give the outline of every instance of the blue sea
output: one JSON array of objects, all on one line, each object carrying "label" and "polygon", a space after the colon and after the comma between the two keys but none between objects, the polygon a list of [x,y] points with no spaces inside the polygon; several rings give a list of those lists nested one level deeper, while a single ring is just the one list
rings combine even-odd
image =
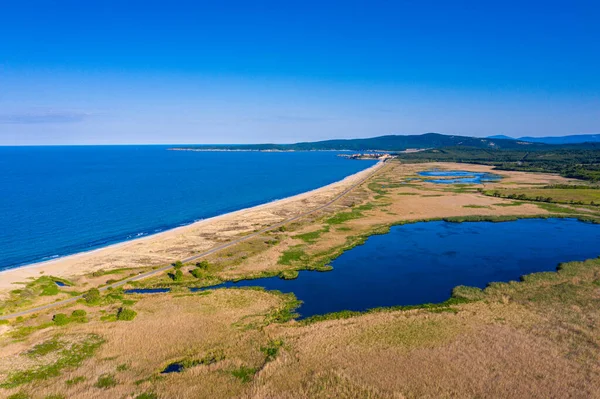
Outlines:
[{"label": "blue sea", "polygon": [[168,151],[169,146],[66,146],[62,147],[0,147],[0,270],[89,250],[155,233],[203,219],[293,195],[329,184],[373,165],[375,161],[353,161],[338,157],[336,152],[210,152]]}]

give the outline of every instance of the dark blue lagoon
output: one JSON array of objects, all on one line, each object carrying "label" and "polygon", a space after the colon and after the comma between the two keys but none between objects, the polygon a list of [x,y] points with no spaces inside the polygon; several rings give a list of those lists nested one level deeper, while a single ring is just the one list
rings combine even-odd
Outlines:
[{"label": "dark blue lagoon", "polygon": [[484,288],[489,282],[506,282],[534,272],[555,271],[559,263],[594,258],[600,255],[600,225],[581,222],[574,219],[525,219],[516,221],[496,223],[488,222],[453,223],[440,221],[418,223],[392,227],[389,234],[370,237],[365,244],[344,253],[332,262],[333,271],[323,273],[302,271],[296,280],[283,280],[276,277],[223,284],[227,287],[261,286],[267,289],[293,293],[304,302],[298,312],[304,317],[345,310],[363,311],[375,307],[443,302],[449,298],[454,287],[460,285],[474,286]]},{"label": "dark blue lagoon", "polygon": [[[491,182],[500,180],[501,176],[495,174],[483,172],[453,171],[432,170],[430,171],[425,171],[417,173],[421,176],[427,177],[429,182],[439,184],[481,184],[485,182]],[[429,179],[433,177],[439,177],[439,179]]]},{"label": "dark blue lagoon", "polygon": [[336,152],[305,152],[283,153],[249,152],[206,152],[168,151],[168,146],[73,146],[69,147],[0,147],[0,269],[49,259],[151,234],[213,216],[297,194],[334,182],[373,165],[374,161],[350,161],[337,156]]}]

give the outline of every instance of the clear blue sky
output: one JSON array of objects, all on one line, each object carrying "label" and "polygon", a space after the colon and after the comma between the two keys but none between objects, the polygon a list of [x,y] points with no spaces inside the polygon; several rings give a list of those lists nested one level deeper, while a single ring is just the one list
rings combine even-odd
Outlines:
[{"label": "clear blue sky", "polygon": [[0,3],[0,144],[215,143],[290,142],[335,138],[434,132],[481,136],[499,134],[531,136],[600,133],[600,1],[416,1],[159,1],[8,0]]}]

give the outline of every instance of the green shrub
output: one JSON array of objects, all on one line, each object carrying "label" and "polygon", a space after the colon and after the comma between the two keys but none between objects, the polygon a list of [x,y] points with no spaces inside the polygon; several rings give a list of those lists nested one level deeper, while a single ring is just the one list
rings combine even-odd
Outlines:
[{"label": "green shrub", "polygon": [[268,362],[274,359],[277,355],[279,351],[279,350],[283,345],[283,341],[279,340],[273,340],[269,342],[267,346],[263,347],[260,348],[261,352],[263,352],[264,353],[266,357],[265,361]]},{"label": "green shrub", "polygon": [[72,312],[72,317],[81,318],[79,317],[84,317],[88,314],[87,313],[85,310],[81,309],[77,309]]},{"label": "green shrub", "polygon": [[189,272],[196,278],[202,278],[204,276],[203,269],[198,268],[197,269],[193,269]]},{"label": "green shrub", "polygon": [[93,288],[83,294],[83,297],[86,303],[91,304],[96,304],[101,301],[101,296],[100,292],[97,288]]},{"label": "green shrub", "polygon": [[179,269],[183,267],[183,263],[181,261],[177,261],[172,264],[172,265],[175,269]]},{"label": "green shrub", "polygon": [[183,277],[183,273],[180,269],[176,269],[174,272],[168,273],[168,275],[173,281],[177,282],[182,281]]},{"label": "green shrub", "polygon": [[105,389],[113,387],[117,385],[117,382],[112,374],[104,374],[99,377],[95,385],[94,384],[95,387]]},{"label": "green shrub", "polygon": [[122,307],[117,311],[117,320],[126,321],[130,321],[134,319],[136,317],[137,313],[133,310],[128,308]]},{"label": "green shrub", "polygon": [[133,399],[158,399],[158,397],[155,393],[151,392],[146,392],[135,396],[135,398]]},{"label": "green shrub", "polygon": [[69,317],[65,314],[63,313],[59,313],[54,315],[52,320],[56,325],[60,326],[68,324],[70,321]]},{"label": "green shrub", "polygon": [[204,270],[208,270],[209,266],[210,266],[208,262],[209,261],[204,260],[197,263],[196,262],[196,267],[197,267]]}]

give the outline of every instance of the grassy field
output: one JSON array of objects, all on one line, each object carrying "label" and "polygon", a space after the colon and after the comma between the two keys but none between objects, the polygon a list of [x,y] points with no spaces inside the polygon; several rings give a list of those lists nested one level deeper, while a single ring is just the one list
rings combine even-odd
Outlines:
[{"label": "grassy field", "polygon": [[[292,280],[303,269],[327,270],[330,261],[374,234],[383,234],[393,225],[425,220],[477,221],[482,220],[500,221],[526,217],[565,216],[600,222],[600,211],[596,207],[509,199],[485,195],[474,186],[453,187],[412,180],[418,171],[432,166],[391,164],[362,186],[322,213],[256,237],[191,264],[175,263],[169,273],[138,282],[137,287],[172,287],[169,294],[125,295],[120,289],[99,293],[92,288],[140,271],[136,269],[121,269],[67,281],[58,289],[51,275],[27,282],[2,301],[5,312],[86,292],[85,298],[70,306],[0,323],[0,397],[28,398],[218,398],[222,397],[283,398],[542,397],[599,397],[600,369],[600,259],[562,264],[558,273],[541,273],[527,276],[520,282],[493,284],[484,290],[458,286],[449,302],[436,305],[377,309],[367,313],[343,312],[295,322],[296,297],[253,289],[221,289],[190,293],[187,286],[205,286],[228,280],[273,276]],[[548,190],[540,187],[571,183],[559,177],[508,172],[502,182],[486,185],[485,191]],[[161,373],[171,363],[182,366],[180,373]],[[458,169],[454,164],[434,166]],[[477,172],[486,169],[462,167]]]}]

